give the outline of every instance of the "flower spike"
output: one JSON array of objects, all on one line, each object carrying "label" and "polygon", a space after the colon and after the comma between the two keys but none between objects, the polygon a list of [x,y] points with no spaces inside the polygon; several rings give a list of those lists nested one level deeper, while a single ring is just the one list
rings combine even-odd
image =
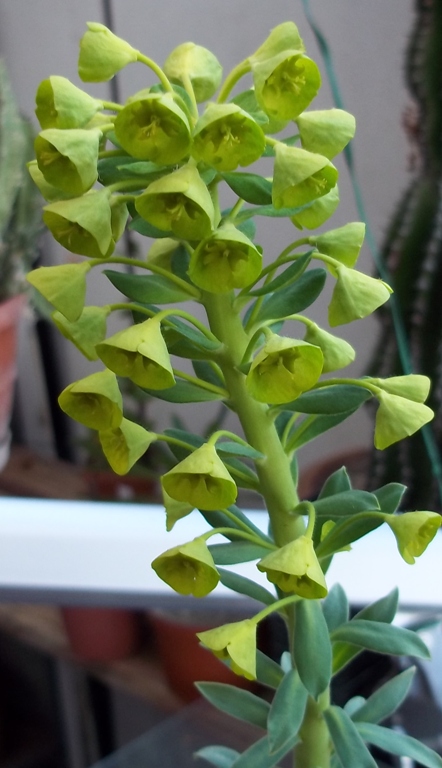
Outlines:
[{"label": "flower spike", "polygon": [[167,494],[174,499],[204,510],[215,510],[227,508],[236,501],[237,488],[233,479],[219,457],[214,446],[210,444],[204,444],[165,474],[161,479],[162,486]]},{"label": "flower spike", "polygon": [[173,548],[163,553],[152,562],[152,566],[159,577],[180,594],[185,595],[191,594],[195,597],[204,597],[214,590],[219,581],[219,576],[212,556],[203,537],[199,537],[190,542]]}]

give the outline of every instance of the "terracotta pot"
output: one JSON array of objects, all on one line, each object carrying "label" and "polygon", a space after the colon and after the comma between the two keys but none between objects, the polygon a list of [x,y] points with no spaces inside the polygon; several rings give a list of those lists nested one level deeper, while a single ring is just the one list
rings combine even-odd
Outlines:
[{"label": "terracotta pot", "polygon": [[196,636],[197,632],[209,629],[235,619],[225,616],[219,617],[213,613],[201,614],[183,610],[173,612],[149,611],[148,620],[153,630],[158,655],[170,687],[183,701],[190,702],[198,698],[199,694],[193,683],[199,681],[206,681],[227,683],[245,688],[252,687],[252,683],[244,678],[236,675],[223,662],[202,646]]},{"label": "terracotta pot", "polygon": [[9,457],[9,446],[10,442],[9,425],[13,399],[14,388],[17,372],[16,359],[18,326],[26,299],[24,295],[18,295],[0,304],[0,472],[5,465]]},{"label": "terracotta pot", "polygon": [[137,613],[128,609],[93,607],[62,607],[61,613],[69,641],[70,648],[78,659],[90,662],[104,662],[117,660],[125,658],[133,654],[139,649],[141,636],[139,617]]}]

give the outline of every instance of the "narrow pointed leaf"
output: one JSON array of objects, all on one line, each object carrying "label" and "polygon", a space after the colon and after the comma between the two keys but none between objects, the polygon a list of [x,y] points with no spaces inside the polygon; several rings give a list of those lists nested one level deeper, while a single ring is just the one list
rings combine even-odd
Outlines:
[{"label": "narrow pointed leaf", "polygon": [[341,467],[341,468],[333,472],[326,480],[318,496],[318,499],[322,499],[328,497],[344,492],[352,490],[351,482],[349,476],[345,467]]},{"label": "narrow pointed leaf", "polygon": [[333,744],[340,762],[341,768],[373,768],[377,768],[377,764],[374,759],[370,754],[364,742],[355,725],[344,710],[336,706],[332,706],[324,712],[324,714]]},{"label": "narrow pointed leaf", "polygon": [[299,675],[305,687],[315,699],[322,693],[330,682],[332,653],[328,629],[319,600],[305,600],[296,604],[296,613],[294,647],[294,656]]},{"label": "narrow pointed leaf", "polygon": [[272,768],[292,749],[299,739],[295,736],[289,744],[288,742],[285,746],[272,754],[270,751],[269,741],[267,735],[250,746],[233,764],[231,768]]},{"label": "narrow pointed leaf", "polygon": [[391,623],[395,618],[398,607],[399,597],[399,593],[397,588],[393,588],[388,594],[381,598],[366,606],[357,613],[354,618],[380,622]]},{"label": "narrow pointed leaf", "polygon": [[203,747],[195,753],[195,757],[202,758],[217,768],[230,768],[239,757],[240,753],[230,748],[218,745]]},{"label": "narrow pointed leaf", "polygon": [[369,723],[358,723],[356,726],[358,732],[363,740],[383,750],[402,757],[406,757],[410,758],[426,768],[442,768],[442,759],[439,755],[424,744],[412,737],[398,732],[385,727]]},{"label": "narrow pointed leaf", "polygon": [[147,394],[167,402],[178,403],[190,403],[216,401],[222,400],[223,396],[200,387],[190,382],[184,381],[179,381],[172,387],[160,390],[143,389]]},{"label": "narrow pointed leaf", "polygon": [[368,390],[364,388],[352,385],[332,385],[325,387],[321,387],[302,394],[295,400],[288,404],[285,404],[285,409],[302,413],[317,414],[336,414],[359,408],[365,402],[372,397],[372,393]]},{"label": "narrow pointed leaf", "polygon": [[268,554],[269,549],[247,541],[242,540],[224,544],[213,544],[208,547],[216,564],[219,565],[229,565],[257,560]]},{"label": "narrow pointed leaf", "polygon": [[406,697],[410,688],[416,670],[415,666],[410,668],[402,672],[391,679],[377,689],[352,716],[353,721],[360,722],[378,723],[384,720],[393,714]]},{"label": "narrow pointed leaf", "polygon": [[371,621],[364,619],[354,619],[333,631],[331,640],[343,641],[370,650],[392,655],[408,655],[423,658],[429,658],[429,651],[422,639],[416,633],[404,628],[381,622]]},{"label": "narrow pointed leaf", "polygon": [[264,729],[266,729],[267,717],[270,710],[270,705],[263,699],[246,690],[241,689],[236,686],[213,682],[197,682],[196,687],[206,700],[219,710],[225,712],[233,717],[240,719]]},{"label": "narrow pointed leaf", "polygon": [[261,651],[257,649],[256,658],[256,670],[258,682],[270,688],[277,689],[284,676],[284,673],[281,666]]},{"label": "narrow pointed leaf", "polygon": [[205,381],[220,387],[224,387],[225,385],[221,374],[218,369],[214,367],[211,363],[205,360],[193,360],[192,363],[196,376]]},{"label": "narrow pointed leaf", "polygon": [[221,583],[225,586],[233,591],[237,592],[267,605],[271,605],[276,601],[276,597],[263,587],[251,580],[239,574],[221,568],[217,568]]},{"label": "narrow pointed leaf", "polygon": [[320,517],[324,517],[330,519],[348,516],[364,511],[373,511],[379,508],[377,498],[373,494],[366,491],[354,490],[341,492],[329,497],[318,499],[314,503],[316,514]]},{"label": "narrow pointed leaf", "polygon": [[112,270],[104,270],[104,272],[112,284],[125,296],[134,301],[142,303],[175,303],[185,301],[189,298],[189,293],[175,285],[175,283],[160,275],[139,275],[123,273]]},{"label": "narrow pointed leaf", "polygon": [[280,289],[280,288],[288,283],[294,282],[305,270],[311,260],[311,256],[309,252],[298,259],[275,278],[260,288],[249,292],[253,296],[260,296],[268,294]]},{"label": "narrow pointed leaf", "polygon": [[329,632],[335,629],[342,624],[348,622],[349,616],[349,605],[347,597],[341,585],[335,584],[329,592],[322,604],[322,608]]},{"label": "narrow pointed leaf", "polygon": [[225,441],[217,443],[217,452],[221,455],[225,454],[230,456],[231,455],[246,457],[255,460],[263,459],[264,455],[249,445],[245,445],[235,441]]},{"label": "narrow pointed leaf", "polygon": [[302,724],[308,696],[306,688],[304,687],[296,670],[290,670],[283,679],[275,694],[268,716],[268,736],[271,753],[275,753],[293,740]]},{"label": "narrow pointed leaf", "polygon": [[322,291],[326,277],[326,271],[322,269],[313,269],[302,275],[297,281],[269,296],[263,303],[257,315],[257,322],[261,322],[265,320],[279,319],[295,313],[303,311],[313,303]]},{"label": "narrow pointed leaf", "polygon": [[256,205],[268,205],[272,203],[272,182],[256,174],[237,172],[228,172],[221,175],[231,189],[241,198],[247,202]]},{"label": "narrow pointed leaf", "polygon": [[375,491],[374,494],[377,498],[379,503],[380,509],[384,512],[391,514],[397,511],[404,494],[407,489],[406,486],[400,483],[392,482]]},{"label": "narrow pointed leaf", "polygon": [[291,437],[290,448],[296,450],[315,439],[317,437],[341,423],[356,412],[357,408],[342,413],[331,415],[314,415],[307,417],[293,433]]}]

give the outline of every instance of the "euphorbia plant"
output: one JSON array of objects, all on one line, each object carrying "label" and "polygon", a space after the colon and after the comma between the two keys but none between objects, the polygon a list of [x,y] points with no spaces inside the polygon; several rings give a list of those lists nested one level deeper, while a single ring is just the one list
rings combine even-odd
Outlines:
[{"label": "euphorbia plant", "polygon": [[[338,205],[337,170],[332,161],[354,135],[355,119],[343,109],[308,110],[321,84],[318,66],[308,57],[296,26],[289,21],[275,28],[259,49],[222,78],[222,67],[211,51],[189,42],[177,47],[162,67],[99,24],[91,23],[80,44],[79,75],[85,81],[107,81],[128,63],[139,62],[152,72],[152,84],[120,105],[94,99],[62,77],[50,77],[37,91],[37,114],[42,127],[30,172],[47,200],[43,218],[61,245],[87,260],[35,270],[28,279],[54,306],[57,326],[90,358],[101,359],[104,369],[70,385],[60,396],[60,406],[75,419],[97,431],[105,454],[116,472],[126,473],[153,441],[166,441],[178,461],[162,478],[167,529],[183,526],[183,544],[158,555],[153,564],[156,573],[181,595],[207,596],[220,582],[265,606],[253,617],[198,634],[202,643],[237,672],[274,690],[271,701],[228,685],[201,683],[198,689],[215,706],[265,729],[265,735],[241,755],[230,749],[210,746],[199,754],[213,765],[270,768],[292,751],[297,768],[375,767],[369,745],[417,759],[424,766],[442,766],[441,758],[416,741],[381,725],[404,700],[413,672],[402,672],[365,700],[358,696],[340,708],[330,698],[331,679],[364,649],[397,655],[427,657],[427,649],[417,634],[392,624],[398,604],[396,591],[350,618],[348,602],[340,586],[327,590],[327,570],[333,557],[384,523],[391,528],[403,559],[412,564],[435,535],[442,519],[432,511],[397,513],[404,487],[393,482],[373,493],[353,490],[345,468],[331,475],[314,502],[298,497],[297,452],[301,447],[350,416],[370,397],[379,400],[374,443],[381,449],[415,432],[433,416],[425,401],[430,384],[424,376],[354,379],[340,373],[356,356],[350,344],[303,314],[321,294],[327,277],[335,283],[329,306],[331,328],[366,317],[389,298],[389,286],[355,269],[364,236],[364,225],[358,222],[312,234],[328,220]],[[160,435],[126,420],[117,378],[126,377],[148,393],[174,403],[220,400],[237,415],[242,435],[219,429],[206,441],[186,431],[170,428]],[[288,626],[289,650],[278,664],[256,649],[257,624],[271,613],[280,613]],[[102,307],[84,307],[87,273],[104,265],[131,265],[131,274],[109,269],[104,274],[128,300]],[[303,231],[278,253],[276,242],[266,254],[255,241],[255,219],[264,215],[277,232],[281,217]],[[264,534],[236,504],[238,487],[261,493],[269,516],[269,532]],[[128,227],[152,240],[143,259],[125,258],[114,250],[128,222]],[[106,338],[106,317],[121,310],[132,312],[132,324]],[[184,518],[195,508],[202,514],[201,535],[187,542]],[[257,582],[221,567],[256,560]],[[187,301],[199,306],[198,316],[173,305]],[[193,374],[183,371],[179,358],[193,361]],[[211,544],[214,535],[222,535],[224,543]]]}]

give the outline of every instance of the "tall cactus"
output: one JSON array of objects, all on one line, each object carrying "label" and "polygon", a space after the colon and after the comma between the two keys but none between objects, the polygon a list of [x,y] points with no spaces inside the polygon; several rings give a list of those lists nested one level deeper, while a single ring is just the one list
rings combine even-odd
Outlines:
[{"label": "tall cactus", "polygon": [[[405,124],[411,143],[413,177],[393,216],[382,251],[382,257],[390,273],[408,344],[410,360],[414,371],[428,375],[433,383],[429,403],[437,415],[428,429],[432,429],[438,454],[442,456],[442,134],[442,3],[431,0],[415,0],[415,21],[406,54],[406,82],[412,97],[412,104],[407,112]],[[374,456],[374,474],[377,483],[399,478],[410,487],[407,503],[417,508],[441,508],[440,490],[433,471],[435,462],[429,457],[423,437],[420,433],[400,444]],[[370,368],[370,374],[384,377],[403,373],[395,329],[391,314],[386,310],[379,313],[382,327]]]}]

